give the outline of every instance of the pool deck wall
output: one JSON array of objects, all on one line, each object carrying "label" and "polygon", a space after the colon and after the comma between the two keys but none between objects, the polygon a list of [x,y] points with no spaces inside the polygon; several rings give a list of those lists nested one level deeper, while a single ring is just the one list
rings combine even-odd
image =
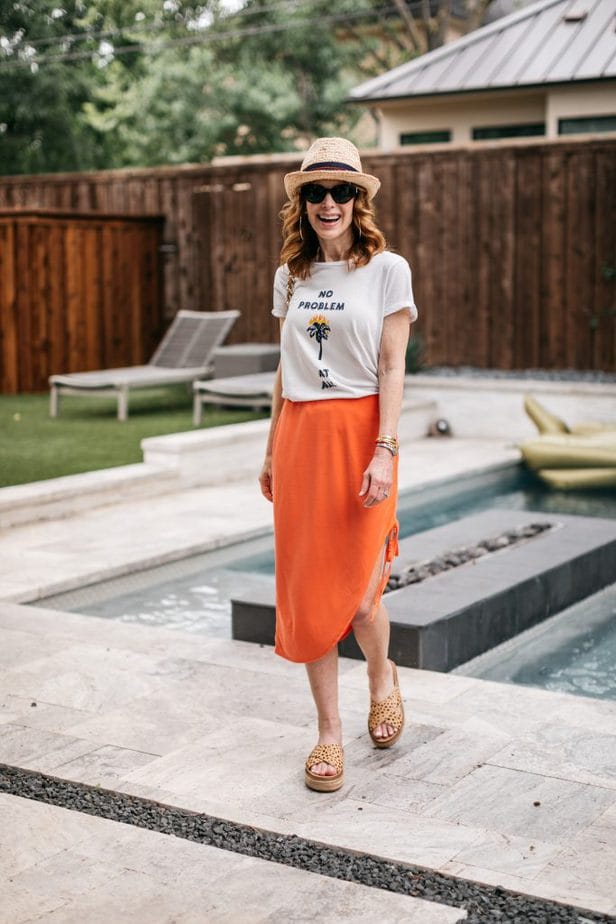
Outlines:
[{"label": "pool deck wall", "polygon": [[439,416],[449,420],[454,435],[465,438],[486,437],[520,440],[535,436],[538,431],[522,409],[525,394],[531,394],[552,413],[561,418],[569,425],[592,420],[616,424],[616,384],[536,379],[521,379],[436,375],[418,373],[407,377],[407,394],[419,400],[428,398],[436,402]]}]

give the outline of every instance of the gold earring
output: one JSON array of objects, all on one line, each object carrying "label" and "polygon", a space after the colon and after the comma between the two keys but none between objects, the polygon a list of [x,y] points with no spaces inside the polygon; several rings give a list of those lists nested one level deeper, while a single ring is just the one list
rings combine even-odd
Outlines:
[{"label": "gold earring", "polygon": [[302,215],[300,215],[299,224],[299,233],[300,239],[303,243],[304,239],[304,236],[302,230]]},{"label": "gold earring", "polygon": [[357,216],[355,219],[356,226],[358,231],[359,239],[360,240],[361,240],[363,236],[361,224],[360,220]]}]

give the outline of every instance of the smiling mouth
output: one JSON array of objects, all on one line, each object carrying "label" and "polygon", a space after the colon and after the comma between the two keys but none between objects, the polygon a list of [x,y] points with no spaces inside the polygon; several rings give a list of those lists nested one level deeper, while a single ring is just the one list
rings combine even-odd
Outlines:
[{"label": "smiling mouth", "polygon": [[329,225],[336,223],[340,218],[340,216],[330,217],[319,216],[319,221],[326,224],[331,224]]}]

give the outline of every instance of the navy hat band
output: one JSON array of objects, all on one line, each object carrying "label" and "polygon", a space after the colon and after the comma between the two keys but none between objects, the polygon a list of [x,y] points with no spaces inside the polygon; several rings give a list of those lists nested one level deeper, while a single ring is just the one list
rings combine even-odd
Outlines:
[{"label": "navy hat band", "polygon": [[341,170],[359,173],[357,169],[347,164],[339,162],[327,161],[329,162],[321,162],[313,164],[305,168],[305,172],[327,169],[332,170]]}]

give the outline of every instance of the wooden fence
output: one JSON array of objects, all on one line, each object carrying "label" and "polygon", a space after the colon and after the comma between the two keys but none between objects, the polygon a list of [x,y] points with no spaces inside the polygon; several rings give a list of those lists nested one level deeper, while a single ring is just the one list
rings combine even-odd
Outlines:
[{"label": "wooden fence", "polygon": [[[575,140],[490,142],[464,147],[435,147],[365,155],[364,167],[384,181],[377,200],[377,219],[392,246],[411,262],[420,317],[416,329],[424,341],[428,363],[503,368],[543,368],[614,369],[616,338],[615,280],[616,254],[616,138],[596,137]],[[299,165],[299,158],[230,159],[217,165],[65,175],[0,178],[0,206],[28,205],[165,214],[165,311],[169,318],[181,307],[204,309],[239,308],[242,313],[232,340],[274,340],[277,333],[270,314],[272,278],[280,246],[278,212],[284,200],[282,176]]]},{"label": "wooden fence", "polygon": [[0,391],[4,393],[28,392],[46,389],[49,374],[142,363],[147,359],[160,338],[164,325],[158,251],[162,238],[162,218],[154,217],[111,216],[33,210],[13,212],[0,211]]}]

